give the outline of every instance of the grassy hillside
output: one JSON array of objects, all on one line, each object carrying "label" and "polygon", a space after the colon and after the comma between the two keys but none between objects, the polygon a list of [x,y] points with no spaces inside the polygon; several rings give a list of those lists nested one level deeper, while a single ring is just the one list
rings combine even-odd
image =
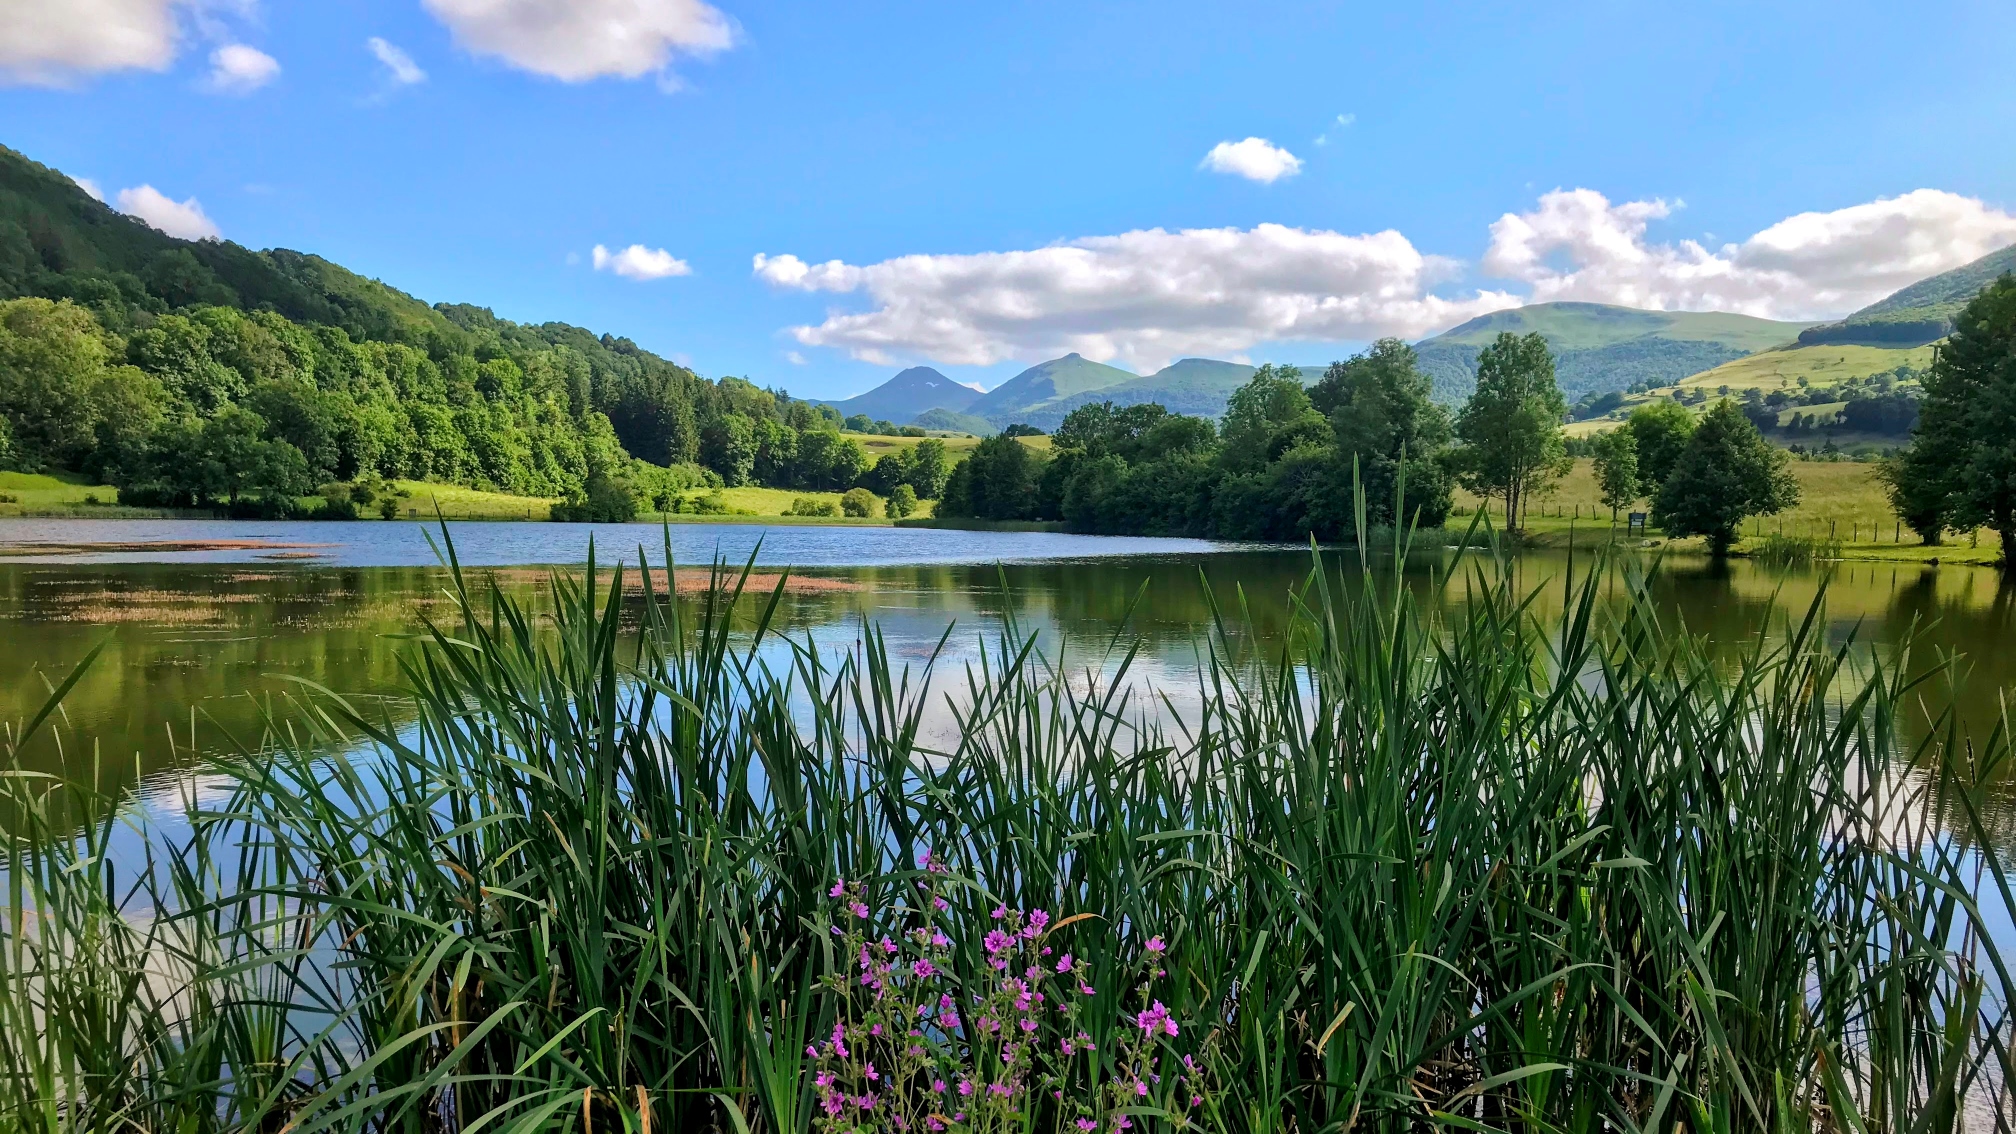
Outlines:
[{"label": "grassy hillside", "polygon": [[[1156,403],[1175,413],[1214,418],[1222,416],[1231,393],[1250,379],[1257,368],[1251,365],[1207,359],[1191,358],[1177,361],[1159,371],[1113,385],[1055,399],[1029,409],[1020,420],[1053,431],[1067,414],[1082,405],[1108,401],[1121,405]],[[1320,371],[1304,373],[1305,381],[1320,376]]]},{"label": "grassy hillside", "polygon": [[972,403],[965,412],[993,423],[997,427],[1027,420],[1031,411],[1054,400],[1117,386],[1138,377],[1129,371],[1086,359],[1075,353],[1031,367]]},{"label": "grassy hillside", "polygon": [[1541,333],[1556,353],[1557,379],[1571,403],[1586,394],[1628,389],[1634,385],[1670,383],[1752,353],[1789,343],[1809,324],[1779,322],[1726,313],[1659,312],[1588,303],[1536,304],[1482,316],[1416,345],[1423,369],[1433,381],[1437,400],[1454,405],[1472,392],[1478,351],[1502,333]]},{"label": "grassy hillside", "polygon": [[942,409],[929,409],[910,420],[910,424],[930,431],[950,431],[970,434],[981,437],[992,436],[998,428],[986,419],[969,414]]},{"label": "grassy hillside", "polygon": [[1928,344],[1950,333],[1953,319],[1971,298],[1999,276],[2016,271],[2016,244],[1958,268],[1927,278],[1857,312],[1840,322],[1810,328],[1799,335],[1802,345],[1843,344],[1906,347]]},{"label": "grassy hillside", "polygon": [[[1935,557],[1946,563],[1990,563],[2000,556],[2000,544],[1992,531],[1951,536],[1943,547],[1923,548],[1908,528],[1903,528],[1890,508],[1882,486],[1875,477],[1876,465],[1868,462],[1795,460],[1789,465],[1802,490],[1799,505],[1780,516],[1769,517],[1743,526],[1746,538],[1753,532],[1841,542],[1844,558],[1922,560]],[[1538,499],[1529,518],[1529,528],[1542,544],[1565,545],[1571,524],[1588,537],[1607,533],[1611,511],[1601,503],[1591,460],[1579,459],[1552,492]],[[1460,527],[1483,501],[1459,489],[1456,497],[1461,516],[1450,523]],[[1675,541],[1682,550],[1694,548],[1699,541]],[[1502,511],[1493,511],[1492,523],[1502,525]]]}]

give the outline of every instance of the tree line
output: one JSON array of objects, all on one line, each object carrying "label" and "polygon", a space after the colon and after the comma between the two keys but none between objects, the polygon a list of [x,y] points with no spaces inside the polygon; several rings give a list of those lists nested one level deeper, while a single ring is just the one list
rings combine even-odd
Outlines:
[{"label": "tree line", "polygon": [[594,357],[560,335],[540,336],[471,308],[450,311],[469,335],[420,345],[353,340],[342,328],[299,324],[274,312],[202,305],[150,316],[120,335],[92,310],[69,299],[28,297],[0,301],[0,465],[29,471],[72,470],[116,486],[127,503],[286,516],[327,483],[379,479],[428,480],[530,496],[586,499],[593,481],[607,482],[646,507],[694,486],[752,484],[839,491],[862,484],[884,495],[900,483],[929,498],[943,488],[943,443],[928,439],[906,453],[872,463],[858,442],[843,436],[835,413],[734,378],[711,383],[667,366],[620,363],[641,353],[622,340],[597,345],[618,364]]},{"label": "tree line", "polygon": [[282,515],[328,484],[389,479],[430,480],[501,492],[568,499],[575,513],[598,517],[669,504],[692,487],[751,484],[838,491],[861,485],[884,496],[902,484],[924,499],[941,492],[947,466],[942,443],[928,441],[875,463],[843,429],[838,412],[733,377],[711,382],[624,339],[560,323],[518,324],[468,304],[428,304],[311,255],[280,249],[256,252],[226,241],[174,240],[93,200],[65,176],[0,147],[0,468],[80,472],[117,486],[124,502]]},{"label": "tree line", "polygon": [[[1005,435],[987,439],[952,471],[938,514],[994,520],[1050,520],[1087,532],[1267,540],[1344,540],[1356,536],[1356,501],[1362,488],[1369,526],[1446,524],[1457,485],[1495,502],[1509,530],[1523,529],[1533,499],[1571,467],[1561,426],[1568,413],[1545,337],[1505,333],[1478,353],[1475,394],[1453,415],[1431,400],[1432,384],[1411,347],[1391,338],[1331,367],[1307,388],[1297,368],[1266,365],[1231,397],[1221,422],[1171,413],[1158,404],[1093,403],[1072,411],[1054,433],[1048,455]],[[1607,501],[1621,509],[1649,496],[1655,521],[1671,536],[1703,535],[1715,554],[1727,553],[1744,518],[1790,508],[1798,494],[1783,452],[1769,445],[1736,404],[1724,400],[1699,419],[1671,401],[1642,407],[1623,427],[1603,436],[1596,463]]]}]

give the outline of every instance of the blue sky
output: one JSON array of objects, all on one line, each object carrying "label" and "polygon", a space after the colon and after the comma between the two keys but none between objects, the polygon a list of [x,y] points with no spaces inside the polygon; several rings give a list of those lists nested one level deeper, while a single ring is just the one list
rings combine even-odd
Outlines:
[{"label": "blue sky", "polygon": [[[846,396],[915,361],[986,386],[1069,348],[1142,370],[1186,354],[1318,361],[1382,333],[1418,337],[1490,308],[1556,297],[1811,319],[1844,313],[1905,283],[2016,240],[2016,4],[1996,3],[1373,5],[783,3],[755,0],[354,0],[341,4],[89,0],[55,13],[0,13],[0,141],[116,194],[142,186],[197,206],[229,240],[310,250],[432,301],[470,301],[522,321],[558,319],[626,336],[712,376],[737,373],[813,396]],[[646,280],[596,269],[595,247],[642,247]],[[405,54],[425,79],[401,84],[367,44],[374,36]],[[611,46],[577,20],[644,21]]]}]

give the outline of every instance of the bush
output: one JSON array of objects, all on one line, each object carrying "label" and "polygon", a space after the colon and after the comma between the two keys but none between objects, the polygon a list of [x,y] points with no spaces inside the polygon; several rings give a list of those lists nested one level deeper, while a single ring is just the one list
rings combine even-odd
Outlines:
[{"label": "bush", "polygon": [[636,519],[637,503],[629,482],[597,474],[589,476],[584,492],[553,506],[549,518],[558,522],[595,523],[623,523]]},{"label": "bush", "polygon": [[894,489],[884,504],[885,515],[892,519],[906,518],[917,510],[917,497],[914,489],[909,484],[901,484]]},{"label": "bush", "polygon": [[394,495],[387,495],[378,500],[378,513],[383,520],[392,520],[398,517],[400,508],[398,497]]},{"label": "bush", "polygon": [[794,499],[792,503],[782,514],[786,516],[803,517],[836,517],[840,515],[839,506],[833,502],[801,497]]},{"label": "bush", "polygon": [[876,502],[875,496],[865,489],[853,488],[844,493],[841,498],[839,506],[841,514],[849,517],[866,518],[873,515]]}]

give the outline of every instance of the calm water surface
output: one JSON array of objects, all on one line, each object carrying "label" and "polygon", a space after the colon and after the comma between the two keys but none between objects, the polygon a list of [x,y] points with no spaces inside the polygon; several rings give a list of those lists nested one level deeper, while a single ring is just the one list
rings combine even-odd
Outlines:
[{"label": "calm water surface", "polygon": [[[0,631],[0,719],[16,723],[35,710],[78,660],[101,643],[105,653],[64,702],[68,727],[34,748],[29,758],[44,769],[80,776],[96,765],[115,784],[165,775],[195,750],[258,735],[263,712],[307,679],[350,696],[377,697],[395,691],[400,640],[424,614],[447,616],[446,579],[419,523],[0,521]],[[670,529],[676,561],[703,567],[718,554],[829,580],[818,589],[786,595],[784,628],[843,648],[873,621],[899,659],[922,664],[951,623],[950,661],[955,666],[995,639],[1007,615],[1080,661],[1095,660],[1116,634],[1145,642],[1134,681],[1184,704],[1210,614],[1206,586],[1228,604],[1243,591],[1262,639],[1280,632],[1288,593],[1309,571],[1308,551],[1177,540],[876,528],[679,525]],[[1678,560],[1662,565],[1651,587],[1661,607],[1713,643],[1739,643],[1809,605],[1825,584],[1829,638],[1891,649],[1916,633],[1920,651],[1948,650],[1963,657],[1963,715],[1983,732],[2016,682],[2011,590],[1997,572],[1978,568],[1849,563],[1830,571],[1775,571],[1740,561],[1724,567]],[[579,563],[594,538],[598,560],[661,558],[665,535],[656,525],[450,524],[461,562],[489,569]],[[1567,557],[1530,554],[1516,565],[1523,585],[1559,584]],[[501,583],[537,603],[542,570],[497,571]],[[258,545],[166,552],[131,545],[160,540]]]}]

